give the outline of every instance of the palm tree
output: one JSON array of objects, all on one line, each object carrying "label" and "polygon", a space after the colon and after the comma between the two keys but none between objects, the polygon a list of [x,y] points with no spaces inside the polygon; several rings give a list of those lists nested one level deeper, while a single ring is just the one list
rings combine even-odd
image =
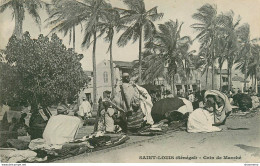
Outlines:
[{"label": "palm tree", "polygon": [[23,23],[25,16],[25,11],[27,10],[34,20],[39,26],[40,29],[41,20],[40,17],[38,13],[39,12],[39,8],[44,8],[44,7],[48,8],[48,4],[44,2],[41,0],[3,0],[3,1],[0,7],[0,13],[4,12],[7,8],[11,8],[13,12],[14,13],[12,13],[15,20],[15,28],[13,32],[13,36],[14,34],[17,38],[21,38],[23,33]]},{"label": "palm tree", "polygon": [[183,63],[183,67],[185,75],[184,73],[183,77],[184,75],[187,82],[188,83],[189,83],[191,75],[194,65],[193,66],[194,55],[193,55],[196,51],[197,50],[193,50],[189,51],[190,45],[188,44],[187,43],[186,48],[184,46],[181,52]]},{"label": "palm tree", "polygon": [[115,93],[114,86],[114,76],[113,59],[112,50],[113,44],[113,40],[116,29],[118,31],[126,27],[122,25],[120,21],[120,15],[117,10],[111,9],[109,11],[108,9],[104,17],[98,25],[98,29],[100,29],[100,35],[98,36],[102,36],[106,32],[105,41],[109,42],[109,46],[108,50],[110,53],[110,62],[111,78],[112,96],[113,98]]},{"label": "palm tree", "polygon": [[69,43],[71,43],[71,39],[72,37],[73,48],[75,52],[75,27],[80,24],[82,23],[82,17],[80,20],[78,16],[80,12],[84,12],[85,8],[85,6],[78,2],[73,0],[65,0],[67,1],[59,0],[52,0],[52,4],[50,9],[49,12],[49,18],[45,20],[48,22],[47,27],[52,27],[50,33],[57,32],[55,31],[62,32],[63,32],[65,37],[69,31]]},{"label": "palm tree", "polygon": [[227,61],[228,75],[228,90],[232,90],[231,89],[232,80],[231,82],[232,74],[232,68],[237,56],[238,50],[238,43],[236,30],[238,25],[239,25],[241,19],[239,16],[235,22],[234,18],[234,14],[232,10],[230,12],[223,14],[223,13],[218,16],[218,23],[219,37],[219,43],[218,43],[220,47],[218,47],[220,55],[219,53],[218,57],[219,56],[218,62],[219,60],[220,71],[222,68],[223,64],[225,60]]},{"label": "palm tree", "polygon": [[[126,5],[128,9],[117,9],[120,13],[122,15],[121,19],[122,23],[129,26],[126,30],[120,37],[118,41],[118,45],[120,46],[124,46],[132,39],[135,43],[139,37],[139,74],[138,81],[140,85],[142,82],[142,37],[143,39],[143,36],[145,41],[149,40],[155,32],[155,27],[153,23],[154,21],[158,20],[163,17],[163,13],[157,13],[157,7],[153,7],[152,9],[148,10],[146,10],[144,1],[142,0],[123,0],[124,4]],[[144,36],[143,34],[144,31]]]},{"label": "palm tree", "polygon": [[[93,105],[95,111],[97,108],[97,98],[96,94],[97,89],[96,80],[96,46],[98,29],[98,25],[101,19],[107,14],[107,10],[112,8],[110,4],[105,2],[105,0],[84,0],[85,10],[86,15],[85,19],[86,19],[85,33],[84,38],[82,44],[82,46],[86,46],[88,49],[90,45],[93,44],[92,56],[93,66]],[[90,40],[94,39],[93,40],[93,41]]]},{"label": "palm tree", "polygon": [[191,27],[198,31],[199,31],[199,33],[196,37],[196,39],[199,39],[200,44],[201,42],[200,50],[207,49],[208,49],[207,61],[210,61],[212,68],[212,90],[214,87],[214,68],[216,57],[216,45],[217,25],[217,11],[216,7],[209,4],[206,4],[199,8],[197,13],[193,14],[193,18],[199,21],[199,22],[192,25]]},{"label": "palm tree", "polygon": [[257,81],[259,76],[258,72],[259,74],[259,70],[260,56],[260,46],[257,44],[253,44],[252,47],[252,57],[247,61],[249,61],[248,66],[248,70],[247,75],[251,76],[252,78],[253,85],[255,85],[254,89],[256,93],[257,91]]},{"label": "palm tree", "polygon": [[182,70],[183,68],[183,63],[182,59],[184,54],[188,54],[183,50],[187,50],[188,45],[191,43],[190,37],[186,36],[182,37],[180,35],[182,24],[183,23],[179,24],[178,20],[174,21],[171,20],[163,24],[159,24],[159,30],[154,36],[151,41],[146,43],[146,48],[154,52],[154,53],[144,59],[144,63],[147,68],[144,72],[144,80],[148,82],[160,76],[164,75],[164,68],[167,63],[168,69],[166,79],[170,80],[172,93],[175,94],[175,87],[174,82],[176,73],[178,68]]},{"label": "palm tree", "polygon": [[254,43],[259,40],[257,38],[253,39],[250,39],[250,28],[249,24],[246,23],[238,28],[237,31],[239,46],[240,50],[239,51],[239,57],[236,62],[237,64],[237,65],[236,69],[240,69],[244,74],[244,88],[246,91],[246,80],[248,76],[248,68],[249,60],[253,57],[252,50],[254,46]]}]

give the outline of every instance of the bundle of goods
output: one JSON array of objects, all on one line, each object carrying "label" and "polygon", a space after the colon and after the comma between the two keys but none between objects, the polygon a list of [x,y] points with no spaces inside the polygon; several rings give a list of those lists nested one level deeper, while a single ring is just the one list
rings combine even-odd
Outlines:
[{"label": "bundle of goods", "polygon": [[239,108],[242,112],[246,112],[247,111],[251,108],[252,108],[253,104],[252,106],[252,98],[247,94],[239,93],[233,96],[233,100],[235,104],[235,105],[239,106]]}]

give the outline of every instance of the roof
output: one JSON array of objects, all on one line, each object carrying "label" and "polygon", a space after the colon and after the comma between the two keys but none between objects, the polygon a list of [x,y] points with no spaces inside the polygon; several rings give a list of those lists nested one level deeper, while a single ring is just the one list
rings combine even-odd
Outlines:
[{"label": "roof", "polygon": [[132,68],[134,64],[133,62],[119,61],[113,61],[116,66],[120,68]]}]

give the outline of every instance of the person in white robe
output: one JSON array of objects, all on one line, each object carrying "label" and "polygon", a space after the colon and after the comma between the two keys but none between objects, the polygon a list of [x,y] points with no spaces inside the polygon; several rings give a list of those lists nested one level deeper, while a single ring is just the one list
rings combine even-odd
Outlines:
[{"label": "person in white robe", "polygon": [[207,101],[204,108],[199,108],[193,111],[190,115],[188,119],[187,127],[187,131],[190,133],[201,133],[214,132],[221,131],[222,129],[215,126],[213,126],[214,122],[214,113],[213,115],[214,109],[214,103],[210,101]]},{"label": "person in white robe", "polygon": [[66,106],[62,105],[57,107],[57,115],[51,117],[48,122],[46,127],[43,133],[43,138],[47,144],[52,145],[58,145],[66,143],[74,140],[79,129],[82,123],[80,118],[75,116],[71,116],[67,115],[68,111]]}]

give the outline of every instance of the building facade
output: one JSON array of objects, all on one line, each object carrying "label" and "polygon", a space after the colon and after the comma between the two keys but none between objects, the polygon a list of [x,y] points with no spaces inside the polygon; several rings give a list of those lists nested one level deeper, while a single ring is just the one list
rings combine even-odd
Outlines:
[{"label": "building facade", "polygon": [[[226,69],[222,69],[221,74],[221,79],[220,76],[220,71],[219,69],[215,69],[215,72],[213,80],[213,89],[217,90],[221,90],[220,85],[222,86],[222,90],[227,90],[228,88],[228,70]],[[233,69],[232,72],[232,89],[236,91],[239,89],[243,92],[244,82],[244,74],[243,74],[238,70]],[[201,89],[206,89],[204,90],[212,89],[212,69],[210,68],[209,67],[208,74],[207,76],[207,72],[203,73],[201,76]],[[247,87],[251,87],[252,85],[249,77],[247,80]],[[220,83],[221,80],[221,85]]]},{"label": "building facade", "polygon": [[[97,64],[97,99],[102,98],[103,98],[103,92],[108,90],[112,92],[111,78],[110,65],[110,61],[108,60],[103,60],[103,61]],[[176,92],[186,91],[191,90],[196,91],[194,90],[200,89],[200,71],[196,70],[191,70],[190,76],[188,80],[184,80],[182,76],[176,74],[175,79],[175,88]],[[130,73],[133,71],[133,67],[138,61],[136,60],[131,62],[121,61],[115,61],[113,62],[114,74],[114,86],[121,84],[122,73]],[[89,101],[93,101],[93,72],[89,71],[86,71],[87,75],[91,78],[91,80],[87,86],[83,88],[83,93],[85,94]],[[171,86],[168,82],[167,80],[162,77],[159,77],[149,84],[155,85],[159,85],[161,87],[161,91],[169,90],[170,91],[171,90]]]}]

